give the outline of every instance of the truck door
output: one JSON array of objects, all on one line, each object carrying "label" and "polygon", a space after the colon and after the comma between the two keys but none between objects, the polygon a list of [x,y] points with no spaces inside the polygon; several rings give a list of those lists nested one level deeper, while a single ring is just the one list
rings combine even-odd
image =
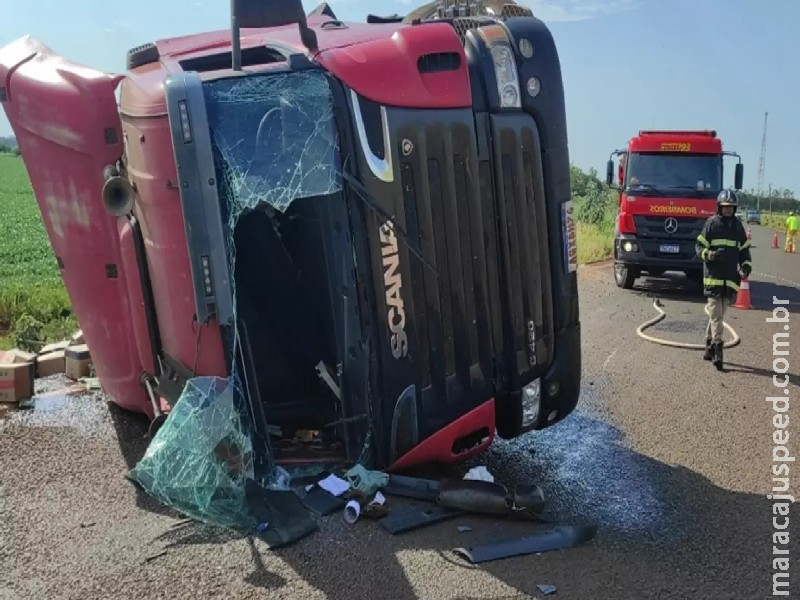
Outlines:
[{"label": "truck door", "polygon": [[121,257],[117,218],[107,212],[102,202],[103,172],[106,166],[115,164],[123,155],[124,144],[114,91],[123,77],[104,73],[64,60],[34,38],[24,37],[0,49],[0,101],[13,129],[27,169],[46,230],[74,311],[90,350],[95,368],[107,391],[121,406],[130,408],[139,405],[145,392],[138,380],[142,368],[134,341],[130,301]]}]

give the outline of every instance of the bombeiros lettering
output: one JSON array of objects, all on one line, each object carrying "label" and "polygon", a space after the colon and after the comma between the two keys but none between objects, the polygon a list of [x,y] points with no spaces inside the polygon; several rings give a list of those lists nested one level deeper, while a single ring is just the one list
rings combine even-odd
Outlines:
[{"label": "bombeiros lettering", "polygon": [[690,214],[694,215],[698,213],[698,208],[694,206],[676,206],[656,205],[652,205],[649,207],[651,213],[662,214]]},{"label": "bombeiros lettering", "polygon": [[380,236],[384,284],[388,326],[391,333],[390,340],[392,355],[396,360],[406,356],[408,351],[408,339],[405,330],[405,316],[404,303],[402,297],[402,277],[400,271],[400,263],[397,240],[392,223],[387,222],[381,226],[379,232]]}]

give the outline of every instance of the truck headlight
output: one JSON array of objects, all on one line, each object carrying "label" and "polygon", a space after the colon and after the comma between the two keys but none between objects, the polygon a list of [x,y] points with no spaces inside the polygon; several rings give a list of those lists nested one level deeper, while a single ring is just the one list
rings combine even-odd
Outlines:
[{"label": "truck headlight", "polygon": [[510,44],[497,44],[491,49],[501,106],[505,108],[520,108],[521,104],[520,99],[520,89],[516,63]]},{"label": "truck headlight", "polygon": [[539,379],[537,379],[522,388],[521,392],[522,414],[522,428],[533,426],[537,422],[539,415],[541,400],[541,384]]},{"label": "truck headlight", "polygon": [[499,25],[488,25],[477,29],[490,51],[497,83],[498,94],[502,108],[521,108],[521,93],[515,55],[508,37],[504,29]]},{"label": "truck headlight", "polygon": [[637,252],[638,250],[638,246],[639,245],[634,242],[628,241],[624,241],[623,246],[624,251],[629,252]]}]

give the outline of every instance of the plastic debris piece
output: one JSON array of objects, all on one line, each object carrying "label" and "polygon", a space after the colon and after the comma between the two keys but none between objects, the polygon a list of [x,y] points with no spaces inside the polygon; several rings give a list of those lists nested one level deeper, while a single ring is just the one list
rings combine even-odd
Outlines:
[{"label": "plastic debris piece", "polygon": [[540,584],[536,586],[543,594],[548,595],[554,594],[557,590],[556,586],[548,584]]},{"label": "plastic debris piece", "polygon": [[537,533],[523,537],[487,543],[469,548],[455,548],[454,552],[465,557],[473,564],[477,564],[511,557],[576,547],[594,538],[597,531],[597,526],[590,525],[588,526],[557,526],[541,533]]},{"label": "plastic debris piece", "polygon": [[346,481],[330,473],[330,475],[317,483],[318,486],[329,493],[337,497],[342,495],[350,489],[350,484]]},{"label": "plastic debris piece", "polygon": [[372,505],[381,505],[381,506],[385,504],[386,500],[385,496],[379,491],[375,494],[375,495],[374,499],[369,503]]},{"label": "plastic debris piece", "polygon": [[480,466],[470,469],[464,477],[465,480],[477,480],[491,482],[495,481],[494,477],[488,470],[485,466]]},{"label": "plastic debris piece", "polygon": [[463,526],[458,526],[458,530],[460,533],[471,532],[472,530],[473,529],[469,526],[461,525]]},{"label": "plastic debris piece", "polygon": [[389,475],[378,471],[371,471],[359,464],[346,472],[344,476],[353,488],[367,495],[372,495],[381,488],[387,485],[389,481]]},{"label": "plastic debris piece", "polygon": [[346,504],[344,511],[344,520],[349,524],[354,524],[358,519],[360,515],[361,511],[361,507],[358,501],[352,500]]}]

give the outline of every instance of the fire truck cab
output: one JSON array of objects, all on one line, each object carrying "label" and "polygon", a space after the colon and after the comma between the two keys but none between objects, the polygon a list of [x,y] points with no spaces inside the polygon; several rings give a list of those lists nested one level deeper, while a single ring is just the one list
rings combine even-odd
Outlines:
[{"label": "fire truck cab", "polygon": [[[738,191],[742,188],[743,168],[739,154],[724,151],[716,131],[659,131],[643,130],[630,139],[626,149],[613,151],[607,164],[606,183],[619,191],[619,206],[614,235],[614,275],[616,284],[623,289],[631,289],[636,279],[644,273],[657,277],[668,271],[683,272],[691,280],[702,287],[702,264],[695,252],[695,241],[708,217],[716,213],[716,197],[724,185],[723,156],[732,156],[739,159],[734,171],[734,186]],[[615,184],[614,156],[620,157]]]}]

